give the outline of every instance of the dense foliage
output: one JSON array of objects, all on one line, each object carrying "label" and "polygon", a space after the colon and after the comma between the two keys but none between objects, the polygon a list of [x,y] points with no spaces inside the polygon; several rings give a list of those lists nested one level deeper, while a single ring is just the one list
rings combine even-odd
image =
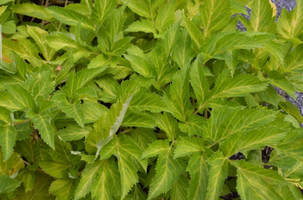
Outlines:
[{"label": "dense foliage", "polygon": [[[0,65],[0,198],[20,200],[71,200],[149,199],[196,200],[225,198],[231,193],[239,199],[296,200],[303,198],[299,188],[303,186],[303,132],[299,125],[303,120],[297,108],[275,92],[274,85],[280,88],[295,99],[295,91],[303,91],[303,0],[297,0],[297,7],[289,13],[284,9],[277,23],[275,12],[269,0],[97,0],[83,0],[78,4],[69,4],[64,7],[41,5],[3,0],[0,9],[2,59]],[[238,13],[247,14],[245,4],[252,9],[250,22]],[[235,30],[239,19],[248,31],[242,32]],[[264,149],[272,151],[269,160],[262,161]]]}]

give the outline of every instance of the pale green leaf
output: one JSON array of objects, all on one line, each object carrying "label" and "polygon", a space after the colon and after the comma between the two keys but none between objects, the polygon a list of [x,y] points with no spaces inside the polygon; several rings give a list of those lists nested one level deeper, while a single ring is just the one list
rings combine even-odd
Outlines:
[{"label": "pale green leaf", "polygon": [[250,130],[255,129],[268,124],[273,121],[277,113],[277,112],[272,111],[247,109],[243,110],[240,108],[231,109],[233,108],[219,108],[213,110],[210,118],[205,125],[203,134],[204,138],[210,138],[215,141],[221,141],[228,137],[236,132],[241,132],[245,130]]},{"label": "pale green leaf", "polygon": [[115,8],[115,2],[111,0],[97,0],[99,1],[95,1],[94,5],[94,9],[93,9],[91,17],[94,22],[98,24],[102,24],[111,14]]},{"label": "pale green leaf", "polygon": [[198,104],[200,104],[203,102],[209,91],[209,85],[205,75],[204,74],[203,67],[201,62],[200,59],[197,59],[193,64],[193,65],[190,72],[190,82],[194,90],[194,91]]},{"label": "pale green leaf", "polygon": [[0,141],[1,147],[3,151],[4,157],[4,161],[7,161],[12,154],[16,139],[16,131],[14,127],[15,126],[9,125],[5,125],[7,126],[0,125]]},{"label": "pale green leaf", "polygon": [[274,149],[271,153],[270,158],[271,159],[267,162],[271,165],[278,167],[282,169],[289,169],[294,167],[298,162],[294,157],[290,156],[289,155],[284,153],[280,150],[278,149]]},{"label": "pale green leaf", "polygon": [[145,19],[144,19],[141,21],[138,20],[129,25],[125,31],[128,32],[140,32],[151,33],[155,33],[155,31],[152,21],[147,20]]},{"label": "pale green leaf", "polygon": [[260,100],[271,104],[275,106],[277,108],[279,103],[282,101],[284,101],[283,97],[281,97],[281,96],[277,94],[276,90],[271,86],[267,86],[269,87],[265,90],[257,93],[255,93],[259,96]]},{"label": "pale green leaf", "polygon": [[65,128],[58,131],[58,134],[62,140],[67,141],[71,141],[78,140],[82,139],[82,138],[87,136],[92,129],[90,126],[84,126],[84,128],[81,127],[76,125],[70,125]]},{"label": "pale green leaf", "polygon": [[82,108],[85,120],[84,119],[84,123],[89,123],[96,122],[98,118],[100,118],[108,109],[104,106],[99,103],[95,102],[85,102],[82,104]]},{"label": "pale green leaf", "polygon": [[48,145],[54,149],[55,148],[54,143],[54,138],[55,132],[54,134],[54,129],[51,123],[51,118],[53,117],[52,113],[48,110],[45,111],[37,114],[32,111],[29,111],[26,115],[27,117],[31,119],[36,129],[38,129],[40,134],[42,138]]},{"label": "pale green leaf", "polygon": [[20,186],[21,182],[17,180],[13,179],[6,175],[0,175],[0,194],[2,193],[6,193],[14,191],[16,188]]},{"label": "pale green leaf", "polygon": [[18,110],[23,110],[29,108],[34,109],[35,107],[36,106],[33,98],[29,92],[19,85],[4,85],[5,89],[9,92],[2,92],[2,94],[0,98],[0,105],[3,107],[5,107],[13,111]]},{"label": "pale green leaf", "polygon": [[103,54],[101,54],[95,57],[96,58],[91,59],[89,65],[88,64],[87,68],[93,68],[104,67],[110,65],[110,57],[107,56]]},{"label": "pale green leaf", "polygon": [[303,123],[303,118],[300,113],[300,112],[296,106],[290,102],[286,101],[283,101],[279,103],[279,107],[289,114],[296,118],[299,122]]},{"label": "pale green leaf", "polygon": [[242,199],[246,200],[247,199],[251,199],[250,195],[255,197],[254,198],[262,199],[275,200],[282,200],[281,196],[274,189],[273,185],[278,184],[284,184],[287,182],[275,171],[271,170],[267,170],[263,168],[257,166],[251,163],[247,163],[241,159],[240,161],[234,164],[237,166],[237,178],[238,176],[237,185],[237,189]]},{"label": "pale green leaf", "polygon": [[193,108],[190,102],[189,95],[189,64],[185,66],[174,76],[172,85],[170,88],[170,93],[169,95],[165,94],[163,99],[170,111],[177,119],[183,122],[185,122],[189,116],[193,113]]},{"label": "pale green leaf", "polygon": [[179,128],[184,132],[188,132],[189,136],[193,136],[197,135],[198,136],[202,136],[203,134],[203,128],[205,124],[206,120],[205,118],[197,115],[193,115],[188,118],[188,120],[184,123],[179,123]]},{"label": "pale green leaf", "polygon": [[156,122],[156,126],[157,126],[166,133],[169,140],[171,141],[175,139],[179,136],[180,132],[179,128],[178,127],[178,122],[170,113],[164,112],[163,115],[161,114],[156,115],[154,118],[155,122]]},{"label": "pale green leaf", "polygon": [[302,60],[303,53],[302,55],[303,49],[303,44],[300,44],[294,48],[290,53],[286,55],[285,59],[285,63],[284,67],[287,72],[298,73],[302,73],[303,71],[303,58]]},{"label": "pale green leaf", "polygon": [[116,80],[110,76],[103,76],[103,77],[99,79],[95,79],[94,82],[100,87],[102,91],[100,93],[100,99],[105,102],[110,103],[116,102],[115,101],[117,96],[117,92],[119,85],[117,81],[118,80]]},{"label": "pale green leaf", "polygon": [[106,53],[109,55],[120,56],[122,55],[120,54],[123,54],[128,48],[130,44],[130,42],[135,38],[133,37],[124,37],[124,38],[119,40],[115,42],[113,46],[111,51]]},{"label": "pale green leaf", "polygon": [[147,60],[141,57],[133,55],[124,55],[124,56],[131,64],[131,68],[132,66],[133,70],[145,77],[151,77],[155,76],[155,71],[151,63]]},{"label": "pale green leaf", "polygon": [[62,109],[63,112],[67,114],[67,116],[68,116],[75,119],[75,120],[83,129],[84,125],[84,113],[82,108],[81,101],[78,100],[72,104],[66,101],[61,101],[58,105],[58,107]]},{"label": "pale green leaf", "polygon": [[[143,17],[145,17],[150,19],[154,13],[153,8],[151,6],[151,0],[130,0],[132,1],[126,0],[122,0],[122,2],[126,4],[127,2],[127,6],[134,12],[139,15]],[[154,16],[153,17],[154,19]]]},{"label": "pale green leaf", "polygon": [[[157,160],[156,172],[156,176],[153,179],[150,185],[150,191],[149,189],[148,199],[151,199],[163,193],[165,193],[169,191],[172,187],[174,182],[178,179],[180,175],[184,170],[185,166],[184,165],[183,160],[174,159],[173,156],[171,149],[167,145],[167,150],[162,152]],[[162,148],[165,147],[164,145]]]},{"label": "pale green leaf", "polygon": [[189,34],[188,33],[187,29],[183,29],[181,33],[180,39],[178,45],[173,52],[173,56],[172,54],[173,59],[177,62],[180,68],[181,68],[187,64],[188,62],[192,60],[195,55],[195,54],[192,48],[191,49],[192,42]]},{"label": "pale green leaf", "polygon": [[207,187],[207,199],[212,200],[217,200],[219,196],[222,189],[223,185],[224,182],[227,177],[228,166],[227,157],[226,159],[221,151],[217,151],[214,155],[207,160],[207,161],[210,166],[209,175],[209,179]]},{"label": "pale green leaf", "polygon": [[2,26],[2,33],[7,34],[15,34],[16,30],[16,23],[13,21],[9,21],[5,22]]},{"label": "pale green leaf", "polygon": [[157,139],[156,134],[152,129],[142,128],[131,129],[131,137],[138,145],[141,149],[143,152],[148,146],[148,144],[153,142]]},{"label": "pale green leaf", "polygon": [[277,71],[273,70],[269,72],[268,76],[272,85],[280,88],[285,91],[288,95],[294,99],[296,99],[296,95],[295,92],[294,87],[290,82],[284,75]]},{"label": "pale green leaf", "polygon": [[65,8],[52,6],[53,7],[48,7],[47,9],[53,17],[60,21],[69,25],[77,25],[78,22],[81,21],[81,27],[85,28],[86,29],[94,31],[95,29],[95,27],[93,23],[89,19],[89,18],[76,12],[72,10],[66,9]]},{"label": "pale green leaf", "polygon": [[39,47],[44,57],[47,61],[51,61],[55,53],[54,50],[49,47],[46,43],[46,36],[48,35],[47,31],[44,30],[40,28],[32,26],[27,26],[27,31],[30,36],[34,39],[36,43]]},{"label": "pale green leaf", "polygon": [[193,41],[194,41],[198,48],[200,48],[202,46],[203,42],[204,36],[202,32],[202,30],[201,30],[191,21],[186,17],[184,16],[182,16],[182,18],[185,24],[185,26],[187,30]]},{"label": "pale green leaf", "polygon": [[163,6],[162,6],[158,13],[155,21],[155,25],[159,32],[161,33],[165,31],[174,21],[174,16],[175,12],[176,2],[177,1],[173,0],[168,2]]},{"label": "pale green leaf", "polygon": [[177,146],[174,152],[174,158],[183,157],[187,155],[193,154],[199,152],[203,152],[204,150],[203,145],[204,147],[205,140],[201,139],[203,138],[193,137],[182,137],[180,142],[179,140],[178,144],[177,142]]},{"label": "pale green leaf", "polygon": [[252,11],[250,15],[250,19],[249,21],[250,27],[245,27],[249,30],[248,31],[252,30],[253,31],[266,32],[275,34],[276,25],[275,21],[276,17],[272,15],[273,11],[269,1],[265,0],[254,0],[251,7]]},{"label": "pale green leaf", "polygon": [[282,9],[281,16],[278,21],[277,26],[277,33],[280,38],[285,41],[287,41],[297,37],[302,33],[303,16],[302,12],[303,8],[303,3],[302,1],[298,1],[296,6],[293,10],[288,13],[288,11],[284,8]]},{"label": "pale green leaf", "polygon": [[51,185],[50,184],[49,192],[52,194],[56,195],[56,199],[59,200],[70,200],[73,196],[74,192],[76,188],[77,180],[75,179],[58,179],[54,181],[53,181]]},{"label": "pale green leaf", "polygon": [[243,133],[244,132],[238,132],[230,136],[220,147],[220,148],[226,157],[229,157],[236,153],[240,151],[240,152],[247,151],[255,149],[259,149],[265,146],[274,146],[277,144],[285,137],[286,133],[285,131],[277,128],[268,126],[269,127],[254,130]]},{"label": "pale green leaf", "polygon": [[154,93],[146,93],[144,89],[142,91],[142,89],[137,93],[135,94],[129,106],[129,108],[133,111],[138,112],[145,111],[158,112],[167,111],[167,107],[166,106],[162,100],[160,96]]},{"label": "pale green leaf", "polygon": [[206,198],[207,188],[209,176],[209,168],[206,162],[207,158],[208,157],[204,154],[200,153],[195,153],[190,159],[187,167],[187,171],[189,172],[191,179],[190,185],[188,193],[188,199],[191,200],[197,200],[204,199]]},{"label": "pale green leaf", "polygon": [[167,140],[157,140],[155,141],[149,145],[147,149],[143,152],[141,159],[152,157],[154,157],[160,154],[162,154],[168,151],[169,149],[169,141]]},{"label": "pale green leaf", "polygon": [[217,31],[223,28],[229,21],[231,16],[230,7],[230,1],[212,0],[208,0],[210,1],[205,1],[205,2],[201,7],[200,11],[203,27],[203,36],[204,40],[208,39],[211,36]]},{"label": "pale green leaf", "polygon": [[41,150],[41,159],[39,163],[39,164],[44,171],[45,171],[50,175],[57,178],[68,178],[68,171],[72,166],[73,164],[77,163],[78,160],[80,160],[80,157],[71,154],[71,147],[70,143],[63,141],[56,137],[55,140],[55,150]]},{"label": "pale green leaf", "polygon": [[174,184],[171,191],[171,200],[188,200],[187,195],[188,197],[188,190],[189,180],[185,177],[187,176],[181,175],[178,179]]},{"label": "pale green leaf", "polygon": [[26,3],[22,3],[24,4],[16,4],[12,7],[12,11],[15,13],[17,13],[28,16],[34,17],[40,19],[46,20],[47,21],[51,21],[52,16],[51,15],[45,7],[36,5],[37,4]]}]

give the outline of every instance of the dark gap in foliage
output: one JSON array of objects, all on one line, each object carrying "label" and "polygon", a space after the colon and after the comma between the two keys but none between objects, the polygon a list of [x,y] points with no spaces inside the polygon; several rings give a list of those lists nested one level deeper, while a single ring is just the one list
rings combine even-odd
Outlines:
[{"label": "dark gap in foliage", "polygon": [[231,200],[235,199],[239,197],[239,194],[237,192],[233,192],[231,193],[230,193],[224,196],[220,196],[221,199],[227,200]]},{"label": "dark gap in foliage", "polygon": [[82,105],[84,102],[81,98],[80,100]]},{"label": "dark gap in foliage", "polygon": [[40,58],[42,58],[44,61],[45,59],[42,53],[39,52],[38,54]]},{"label": "dark gap in foliage", "polygon": [[156,126],[154,130],[155,133],[159,133],[160,131],[159,127]]},{"label": "dark gap in foliage", "polygon": [[98,100],[99,103],[103,105],[109,109],[111,107],[111,103],[107,103],[100,100]]},{"label": "dark gap in foliage", "polygon": [[245,156],[240,152],[237,153],[233,155],[228,159],[232,160],[240,160],[245,158]]},{"label": "dark gap in foliage", "polygon": [[269,161],[271,152],[273,151],[273,148],[267,146],[263,149],[262,150],[262,161],[263,163],[267,163]]}]

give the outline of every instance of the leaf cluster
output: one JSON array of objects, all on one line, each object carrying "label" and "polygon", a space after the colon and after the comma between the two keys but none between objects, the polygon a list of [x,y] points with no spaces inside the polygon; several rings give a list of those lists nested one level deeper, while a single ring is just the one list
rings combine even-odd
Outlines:
[{"label": "leaf cluster", "polygon": [[[283,10],[280,18],[275,22],[275,12],[269,0],[115,0],[83,0],[77,4],[69,4],[64,7],[52,6],[41,6],[30,3],[16,3],[6,0],[0,5],[1,54],[0,75],[0,199],[11,199],[103,200],[126,199],[216,200],[224,198],[231,193],[239,195],[238,199],[295,200],[303,198],[299,188],[303,186],[303,134],[300,124],[303,120],[297,107],[286,101],[273,88],[278,87],[295,99],[295,91],[303,92],[303,31],[303,0],[298,0],[296,8],[290,12]],[[235,28],[240,19],[248,31],[240,32]],[[247,14],[245,6],[252,8],[250,21],[239,14]],[[271,150],[270,158],[264,161],[264,150]],[[32,17],[32,22],[23,20],[23,16]]]}]

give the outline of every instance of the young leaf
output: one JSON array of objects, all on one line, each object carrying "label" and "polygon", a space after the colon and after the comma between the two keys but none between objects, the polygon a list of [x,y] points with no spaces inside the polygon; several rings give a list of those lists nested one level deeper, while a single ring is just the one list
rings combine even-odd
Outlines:
[{"label": "young leaf", "polygon": [[193,41],[194,41],[198,48],[200,48],[201,47],[203,43],[203,39],[204,37],[200,29],[192,22],[186,17],[184,16],[182,16],[182,18],[185,24],[185,26],[187,30]]},{"label": "young leaf", "polygon": [[0,141],[1,147],[3,151],[4,157],[4,161],[7,161],[12,154],[16,139],[16,131],[14,127],[15,126],[10,125],[4,126],[5,125],[0,125]]},{"label": "young leaf", "polygon": [[91,17],[94,22],[99,25],[100,25],[111,15],[115,8],[115,2],[110,0],[97,0],[99,1],[95,1],[94,5],[94,9],[93,9]]}]

